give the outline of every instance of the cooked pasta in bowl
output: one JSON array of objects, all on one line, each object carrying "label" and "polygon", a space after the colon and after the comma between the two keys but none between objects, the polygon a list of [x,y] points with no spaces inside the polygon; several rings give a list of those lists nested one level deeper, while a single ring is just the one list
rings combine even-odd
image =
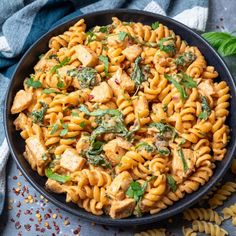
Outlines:
[{"label": "cooked pasta in bowl", "polygon": [[226,162],[230,128],[227,119],[230,112],[230,89],[233,85],[221,79],[215,64],[208,62],[198,45],[191,43],[178,35],[178,31],[173,29],[159,19],[148,24],[137,20],[122,20],[122,17],[110,16],[109,24],[86,26],[86,18],[79,18],[57,35],[53,34],[48,43],[48,49],[35,60],[31,72],[21,79],[21,89],[15,87],[9,106],[14,128],[20,133],[24,160],[30,168],[45,180],[45,193],[56,195],[65,196],[65,204],[76,204],[78,208],[72,210],[80,212],[80,207],[94,215],[107,215],[116,220],[129,217],[135,221],[137,217],[145,218],[160,215],[183,199],[186,199],[211,181],[218,164]]}]

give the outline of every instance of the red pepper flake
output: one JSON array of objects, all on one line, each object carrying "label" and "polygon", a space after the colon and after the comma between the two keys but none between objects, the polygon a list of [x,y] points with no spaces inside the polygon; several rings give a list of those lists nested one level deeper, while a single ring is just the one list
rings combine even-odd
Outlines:
[{"label": "red pepper flake", "polygon": [[59,226],[57,225],[55,221],[53,221],[53,223],[56,233],[59,234],[60,230]]},{"label": "red pepper flake", "polygon": [[19,210],[16,215],[16,217],[18,217],[19,218],[21,214],[21,210]]},{"label": "red pepper flake", "polygon": [[15,194],[16,195],[18,196],[20,193],[20,189],[19,188],[15,189],[13,186],[12,190]]},{"label": "red pepper flake", "polygon": [[18,203],[17,202],[16,206],[19,207],[21,206],[21,202],[19,200]]},{"label": "red pepper flake", "polygon": [[49,207],[48,212],[51,213],[52,213],[52,211]]},{"label": "red pepper flake", "polygon": [[28,209],[26,210],[25,210],[24,214],[27,215],[32,215],[32,211]]},{"label": "red pepper flake", "polygon": [[44,215],[44,219],[46,220],[52,217],[49,215],[51,214],[47,213],[45,214]]},{"label": "red pepper flake", "polygon": [[115,83],[118,85],[121,83],[116,79],[115,78]]},{"label": "red pepper flake", "polygon": [[80,225],[72,232],[76,235],[79,234],[81,230],[81,226]]},{"label": "red pepper flake", "polygon": [[21,227],[21,225],[19,221],[18,220],[15,224],[15,228],[18,229],[22,228]]},{"label": "red pepper flake", "polygon": [[52,233],[51,236],[56,236],[55,233]]},{"label": "red pepper flake", "polygon": [[41,228],[40,232],[43,233],[45,232],[45,228]]},{"label": "red pepper flake", "polygon": [[20,232],[18,232],[17,236],[22,236],[22,233]]},{"label": "red pepper flake", "polygon": [[31,225],[30,224],[26,224],[25,226],[24,224],[24,228],[28,231],[32,230],[31,229]]},{"label": "red pepper flake", "polygon": [[13,176],[13,180],[17,180],[17,176]]},{"label": "red pepper flake", "polygon": [[29,221],[34,222],[34,219],[32,217],[28,219],[31,220]]}]

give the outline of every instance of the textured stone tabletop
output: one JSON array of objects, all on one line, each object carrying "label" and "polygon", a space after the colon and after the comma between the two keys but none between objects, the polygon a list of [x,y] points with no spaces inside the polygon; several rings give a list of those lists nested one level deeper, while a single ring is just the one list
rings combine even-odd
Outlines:
[{"label": "textured stone tabletop", "polygon": [[[5,208],[2,216],[0,216],[0,235],[6,236],[25,235],[33,236],[40,235],[78,235],[87,236],[91,235],[106,236],[115,235],[124,236],[133,235],[133,233],[141,229],[133,228],[126,229],[109,227],[104,225],[98,225],[83,220],[61,210],[45,199],[28,183],[19,171],[11,157],[7,167],[7,192]],[[236,30],[236,0],[211,0],[210,5],[209,18],[207,27],[207,31],[232,31]],[[187,223],[177,216],[170,219],[150,226],[153,228],[166,227],[171,234],[169,235],[182,235],[181,232],[182,225]],[[222,227],[229,231],[229,236],[236,236],[236,228],[233,227],[230,220],[223,222]],[[236,58],[227,58],[226,61],[235,78],[236,78]],[[225,203],[224,207],[236,202],[236,193]],[[224,180],[232,180],[236,178],[229,172]],[[219,210],[223,208],[222,206]]]}]

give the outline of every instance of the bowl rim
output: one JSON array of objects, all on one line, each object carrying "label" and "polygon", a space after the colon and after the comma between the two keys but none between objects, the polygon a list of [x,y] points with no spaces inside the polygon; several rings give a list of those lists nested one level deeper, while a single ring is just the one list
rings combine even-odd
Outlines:
[{"label": "bowl rim", "polygon": [[204,43],[210,50],[210,54],[214,53],[218,62],[223,66],[228,77],[232,85],[231,93],[235,93],[236,89],[235,83],[233,77],[228,68],[228,67],[223,59],[207,41],[200,35],[187,26],[169,17],[141,10],[131,9],[112,9],[108,10],[105,10],[93,12],[76,16],[57,25],[44,34],[33,44],[28,49],[21,58],[12,75],[5,97],[3,120],[6,137],[9,148],[15,162],[24,176],[35,189],[55,205],[63,210],[88,221],[96,222],[98,224],[104,224],[114,226],[121,226],[125,227],[139,225],[146,225],[157,222],[172,216],[176,215],[199,201],[203,195],[207,193],[224,175],[228,169],[233,159],[234,154],[236,150],[236,142],[234,143],[226,161],[224,168],[222,168],[212,181],[206,183],[207,187],[201,186],[194,193],[193,197],[179,206],[172,209],[167,208],[160,212],[152,215],[150,213],[139,218],[131,217],[133,218],[113,219],[108,216],[97,216],[78,207],[79,208],[74,209],[66,205],[66,202],[62,203],[45,190],[44,186],[39,185],[34,179],[27,175],[24,167],[20,163],[15,149],[14,149],[10,139],[10,134],[8,122],[8,116],[7,112],[8,102],[10,98],[10,93],[15,76],[22,63],[28,55],[37,45],[43,38],[49,34],[53,34],[54,31],[67,25],[71,26],[74,21],[86,17],[101,16],[110,13],[134,13],[146,17],[152,17],[167,21],[175,25],[183,30],[191,33],[195,39]]}]

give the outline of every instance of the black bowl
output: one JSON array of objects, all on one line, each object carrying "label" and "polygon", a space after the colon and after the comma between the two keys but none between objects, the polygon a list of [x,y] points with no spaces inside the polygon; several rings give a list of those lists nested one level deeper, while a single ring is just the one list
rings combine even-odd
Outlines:
[{"label": "black bowl", "polygon": [[[7,140],[10,148],[11,153],[20,169],[28,181],[43,195],[57,206],[79,217],[101,224],[120,226],[126,226],[148,224],[162,220],[177,214],[195,203],[216,183],[222,178],[228,169],[233,158],[236,146],[236,129],[232,128],[236,126],[236,117],[235,113],[236,101],[236,93],[234,81],[225,63],[212,47],[200,36],[189,28],[182,24],[167,17],[155,14],[136,10],[109,10],[92,13],[77,17],[58,26],[41,37],[24,55],[18,65],[13,75],[7,92],[4,113],[4,122]],[[84,18],[88,29],[96,25],[106,25],[110,23],[113,16],[117,17],[124,21],[130,21],[141,22],[149,25],[155,21],[159,21],[174,31],[190,44],[198,47],[205,57],[209,65],[213,65],[220,74],[220,79],[224,80],[228,83],[231,93],[230,108],[230,114],[227,121],[231,129],[230,140],[227,153],[223,161],[218,163],[213,175],[205,185],[200,187],[198,191],[188,195],[183,199],[177,202],[173,205],[157,214],[153,215],[147,214],[140,218],[132,217],[125,219],[120,219],[114,220],[107,216],[96,216],[81,209],[74,204],[65,202],[65,196],[51,193],[44,189],[46,178],[41,177],[34,171],[30,167],[28,163],[23,156],[24,148],[25,144],[23,140],[15,129],[12,121],[17,117],[10,114],[10,109],[16,92],[23,87],[23,79],[33,72],[33,67],[38,60],[38,56],[48,50],[48,42],[51,37],[63,33],[72,25],[76,23],[79,19]]]}]

